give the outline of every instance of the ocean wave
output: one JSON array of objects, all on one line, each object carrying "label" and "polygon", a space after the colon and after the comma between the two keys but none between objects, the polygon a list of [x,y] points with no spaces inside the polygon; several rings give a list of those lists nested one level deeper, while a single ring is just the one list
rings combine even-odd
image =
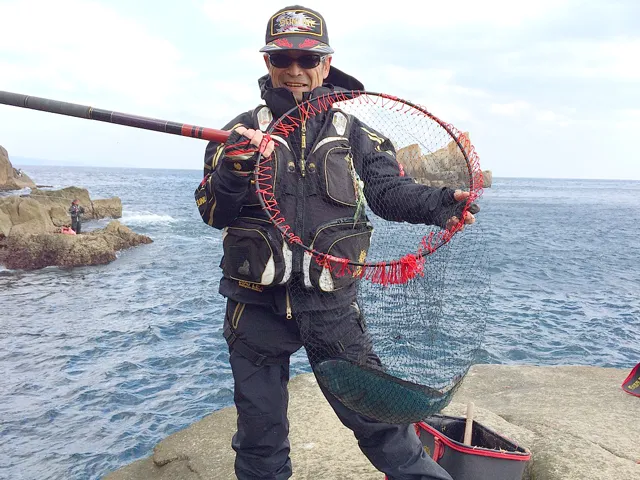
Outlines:
[{"label": "ocean wave", "polygon": [[132,212],[130,213],[125,213],[121,219],[121,222],[127,224],[147,224],[168,223],[172,223],[178,221],[170,215],[162,214],[147,213],[137,212]]}]

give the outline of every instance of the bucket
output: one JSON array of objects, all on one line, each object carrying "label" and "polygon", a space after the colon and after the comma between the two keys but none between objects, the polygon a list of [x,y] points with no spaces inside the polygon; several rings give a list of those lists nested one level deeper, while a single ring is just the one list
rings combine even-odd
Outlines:
[{"label": "bucket", "polygon": [[477,422],[473,422],[470,445],[463,444],[466,421],[465,417],[456,417],[441,415],[433,415],[414,425],[426,452],[452,476],[454,480],[521,480],[527,463],[531,456],[530,452],[492,430]]}]

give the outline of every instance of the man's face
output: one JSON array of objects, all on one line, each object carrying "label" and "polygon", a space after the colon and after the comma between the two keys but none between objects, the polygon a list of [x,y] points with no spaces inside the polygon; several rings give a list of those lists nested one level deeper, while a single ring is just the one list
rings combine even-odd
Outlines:
[{"label": "man's face", "polygon": [[287,50],[271,54],[273,62],[279,65],[286,63],[288,59],[299,59],[303,66],[300,66],[298,62],[291,62],[289,66],[277,67],[272,64],[267,53],[263,56],[270,75],[274,88],[283,87],[292,92],[297,101],[301,101],[304,92],[308,92],[322,85],[324,79],[328,76],[330,67],[331,57],[327,56],[316,66],[312,68],[302,68],[306,65],[312,64],[310,56],[318,58],[318,54],[315,54],[304,51]]}]

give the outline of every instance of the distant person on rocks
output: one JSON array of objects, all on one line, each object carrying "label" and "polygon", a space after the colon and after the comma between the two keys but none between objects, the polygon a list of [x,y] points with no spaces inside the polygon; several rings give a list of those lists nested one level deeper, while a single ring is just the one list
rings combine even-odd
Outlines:
[{"label": "distant person on rocks", "polygon": [[69,209],[69,212],[71,216],[72,224],[71,228],[77,233],[75,234],[81,234],[81,216],[85,211],[83,207],[79,205],[79,199],[74,199]]}]

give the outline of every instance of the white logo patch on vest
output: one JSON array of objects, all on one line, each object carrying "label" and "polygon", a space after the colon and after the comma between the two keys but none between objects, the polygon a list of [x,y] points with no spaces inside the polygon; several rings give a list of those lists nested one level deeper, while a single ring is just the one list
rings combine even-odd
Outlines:
[{"label": "white logo patch on vest", "polygon": [[344,135],[348,121],[347,116],[340,112],[336,112],[333,117],[332,123],[338,135]]},{"label": "white logo patch on vest", "polygon": [[260,130],[264,132],[269,126],[273,119],[272,113],[268,107],[263,107],[258,111],[257,118]]}]

